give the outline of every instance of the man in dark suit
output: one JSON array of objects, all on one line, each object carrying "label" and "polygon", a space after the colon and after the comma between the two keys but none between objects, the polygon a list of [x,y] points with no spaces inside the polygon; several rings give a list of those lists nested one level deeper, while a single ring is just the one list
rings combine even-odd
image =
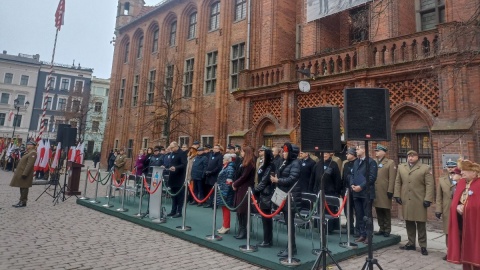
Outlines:
[{"label": "man in dark suit", "polygon": [[[353,167],[353,174],[351,186],[353,194],[355,209],[357,231],[361,236],[354,241],[357,242],[362,242],[368,245],[367,230],[371,230],[363,218],[370,216],[371,207],[368,209],[368,200],[374,201],[375,197],[375,181],[377,177],[377,162],[371,158],[366,159],[365,148],[362,144],[356,147],[357,158],[355,161]],[[369,167],[369,181],[367,181],[366,175],[367,163]],[[369,189],[369,195],[367,195],[367,189]]]},{"label": "man in dark suit", "polygon": [[[170,172],[169,180],[168,181],[171,192],[175,194],[178,193],[184,184],[185,180],[185,176],[187,164],[187,153],[181,150],[177,142],[172,142],[169,146],[171,150],[171,155],[170,164],[168,168],[167,168]],[[184,194],[185,190],[183,190],[177,195],[172,197],[172,207],[171,212],[166,216],[170,216],[174,218],[182,217],[182,210],[183,206]]]},{"label": "man in dark suit", "polygon": [[[222,168],[223,164],[223,161],[222,154],[220,151],[220,145],[215,145],[213,148],[213,152],[208,155],[208,162],[206,170],[205,169],[206,183],[207,188],[204,192],[208,192],[215,184],[217,180],[217,177]],[[213,196],[211,196],[204,208],[208,208],[213,207]]]},{"label": "man in dark suit", "polygon": [[308,192],[309,187],[309,183],[312,172],[313,166],[314,168],[315,163],[308,152],[305,152],[301,151],[299,155],[299,157],[301,164],[299,181],[298,185],[300,186],[301,190],[301,192]]}]

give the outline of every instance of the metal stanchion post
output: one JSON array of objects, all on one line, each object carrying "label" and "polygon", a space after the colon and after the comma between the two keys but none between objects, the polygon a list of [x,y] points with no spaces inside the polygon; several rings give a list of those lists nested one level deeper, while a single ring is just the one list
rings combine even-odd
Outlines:
[{"label": "metal stanchion post", "polygon": [[215,234],[216,224],[216,210],[217,206],[216,202],[217,192],[217,184],[216,182],[213,188],[214,188],[213,209],[213,221],[212,230],[212,234],[206,236],[206,240],[215,241],[223,240],[222,239],[222,237],[218,235]]},{"label": "metal stanchion post", "polygon": [[[350,242],[350,233],[351,235],[350,228],[350,223],[351,225],[350,216],[350,210],[351,212],[350,205],[350,201],[347,201],[347,207],[346,211],[347,221],[347,242],[344,242],[340,243],[340,246],[344,248],[350,249],[354,249],[358,248],[358,245],[355,243]],[[349,198],[350,194],[349,190],[347,190],[346,195],[347,200],[351,199]]]},{"label": "metal stanchion post", "polygon": [[184,193],[183,211],[182,216],[182,226],[177,226],[176,229],[180,231],[190,231],[191,229],[191,227],[189,226],[185,226],[186,214],[187,203],[188,187],[188,182],[189,181],[185,180],[184,187],[185,188]]},{"label": "metal stanchion post", "polygon": [[127,174],[126,172],[125,176],[123,192],[121,207],[115,210],[118,212],[125,212],[129,210],[124,207],[124,205],[125,199],[127,187],[127,180],[129,176],[128,172]]},{"label": "metal stanchion post", "polygon": [[240,251],[247,253],[251,252],[255,252],[258,250],[257,246],[250,245],[250,239],[251,219],[251,187],[249,187],[247,193],[248,198],[247,199],[248,206],[247,215],[247,241],[246,245],[243,245],[239,246]]},{"label": "metal stanchion post", "polygon": [[159,190],[160,194],[159,195],[160,198],[159,203],[159,218],[155,219],[154,219],[150,222],[155,223],[161,224],[159,223],[166,223],[167,219],[163,216],[162,215],[162,203],[163,181],[163,176],[158,183],[160,185]]},{"label": "metal stanchion post", "polygon": [[113,179],[113,177],[110,181],[110,186],[109,184],[108,191],[109,191],[108,194],[109,194],[108,199],[106,204],[102,205],[103,207],[107,208],[114,207],[112,206],[114,205],[110,204],[110,200],[112,196],[111,197],[111,192],[113,181],[112,183]]},{"label": "metal stanchion post", "polygon": [[[88,202],[95,204],[100,203],[97,199],[98,193],[99,182],[96,178],[95,181],[96,181],[95,194],[94,199]],[[99,179],[100,177],[101,179],[99,171],[97,175],[98,175]]]},{"label": "metal stanchion post", "polygon": [[86,176],[84,189],[83,196],[78,199],[83,200],[87,200],[90,198],[86,197],[87,186],[89,173],[89,167],[87,166]]},{"label": "metal stanchion post", "polygon": [[139,217],[143,217],[143,213],[141,212],[143,197],[144,181],[144,175],[142,175],[141,182],[140,195],[139,204],[138,213],[133,216]]},{"label": "metal stanchion post", "polygon": [[294,258],[292,258],[292,244],[291,240],[292,230],[291,225],[292,221],[291,204],[291,192],[290,190],[287,194],[288,219],[287,229],[288,237],[288,257],[286,258],[281,258],[279,262],[283,265],[292,266],[296,266],[301,264],[301,260]]}]

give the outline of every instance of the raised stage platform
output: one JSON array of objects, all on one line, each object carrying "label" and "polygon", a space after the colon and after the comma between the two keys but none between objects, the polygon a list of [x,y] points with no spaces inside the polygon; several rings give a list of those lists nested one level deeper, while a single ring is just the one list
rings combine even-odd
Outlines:
[{"label": "raised stage platform", "polygon": [[[141,219],[135,216],[138,211],[138,198],[134,201],[131,197],[124,202],[128,212],[117,212],[116,209],[121,207],[121,198],[117,196],[109,202],[115,206],[109,208],[101,207],[107,202],[107,198],[101,197],[98,204],[93,204],[86,200],[77,199],[77,204],[129,221],[154,230],[160,231],[237,258],[259,266],[271,269],[311,269],[318,256],[312,254],[312,244],[310,230],[297,229],[296,239],[298,254],[294,257],[301,260],[301,265],[294,267],[283,266],[276,255],[279,251],[287,246],[287,230],[286,226],[279,225],[278,243],[276,236],[276,228],[274,223],[274,246],[270,248],[259,248],[257,252],[246,253],[239,251],[239,246],[246,244],[246,240],[238,240],[234,238],[236,219],[235,212],[231,216],[231,230],[229,234],[223,235],[222,241],[210,241],[204,238],[212,233],[213,209],[187,205],[186,226],[192,227],[191,231],[180,231],[175,228],[182,225],[182,218],[167,218],[167,222],[162,224],[152,223],[150,218]],[[336,261],[341,261],[353,256],[367,254],[367,246],[360,243],[357,249],[347,249],[339,246],[340,238],[337,230],[327,237],[328,247]],[[401,236],[395,235],[386,238],[382,236],[373,238],[373,246],[375,250],[392,245],[398,244]],[[263,230],[260,218],[252,218],[251,246],[261,242]],[[314,230],[314,248],[320,248],[318,229]],[[217,210],[217,229],[221,227],[222,217],[221,210]],[[142,213],[147,211],[147,198],[143,199]],[[169,213],[171,204],[169,199],[164,205]],[[346,234],[342,234],[342,242],[346,242]]]}]

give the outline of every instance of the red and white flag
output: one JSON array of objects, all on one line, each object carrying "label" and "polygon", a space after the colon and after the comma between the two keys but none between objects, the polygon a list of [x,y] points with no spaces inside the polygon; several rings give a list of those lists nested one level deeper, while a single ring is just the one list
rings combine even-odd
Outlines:
[{"label": "red and white flag", "polygon": [[59,32],[61,29],[61,27],[64,23],[65,5],[65,0],[60,0],[55,14],[55,26],[58,30]]},{"label": "red and white flag", "polygon": [[10,110],[9,114],[8,121],[12,121],[12,118],[14,114],[12,110]]},{"label": "red and white flag", "polygon": [[34,164],[34,171],[40,171],[42,170],[40,166],[42,156],[45,150],[43,149],[45,148],[44,143],[42,139],[40,139],[37,148],[37,155],[36,160]]},{"label": "red and white flag", "polygon": [[57,146],[56,150],[51,166],[50,170],[53,172],[53,170],[57,168],[59,162],[61,151],[61,143],[59,142]]}]

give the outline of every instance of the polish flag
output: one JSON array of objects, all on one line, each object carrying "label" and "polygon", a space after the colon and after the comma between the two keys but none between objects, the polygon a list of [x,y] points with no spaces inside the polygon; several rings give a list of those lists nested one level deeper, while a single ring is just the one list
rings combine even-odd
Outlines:
[{"label": "polish flag", "polygon": [[52,171],[57,168],[59,162],[61,151],[61,143],[59,142],[57,146],[56,151],[54,155],[53,159],[50,169],[50,171],[54,172]]},{"label": "polish flag", "polygon": [[12,121],[12,118],[14,114],[12,110],[10,110],[9,114],[8,121]]},{"label": "polish flag", "polygon": [[84,150],[84,141],[83,143],[79,143],[76,148],[76,152],[75,161],[76,163],[83,164]]},{"label": "polish flag", "polygon": [[40,169],[44,171],[47,169],[48,169],[48,163],[50,159],[51,154],[50,143],[48,139],[44,145],[44,148],[42,154],[41,160],[39,165]]},{"label": "polish flag", "polygon": [[37,155],[36,160],[34,164],[34,171],[40,171],[41,169],[40,165],[41,163],[41,159],[43,155],[44,149],[44,143],[42,139],[41,139],[38,144],[37,151]]}]

